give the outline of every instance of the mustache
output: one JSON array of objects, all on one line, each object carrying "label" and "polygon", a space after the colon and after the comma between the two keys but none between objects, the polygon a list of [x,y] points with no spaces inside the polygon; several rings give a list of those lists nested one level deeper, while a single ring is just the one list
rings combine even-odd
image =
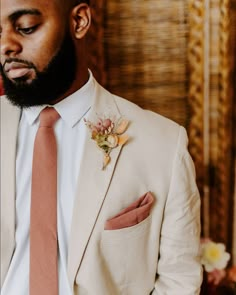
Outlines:
[{"label": "mustache", "polygon": [[24,64],[28,67],[35,69],[36,69],[36,67],[33,63],[26,60],[15,58],[7,58],[4,62],[2,66],[3,70],[4,69],[6,64],[11,64],[9,63],[15,62],[19,63]]}]

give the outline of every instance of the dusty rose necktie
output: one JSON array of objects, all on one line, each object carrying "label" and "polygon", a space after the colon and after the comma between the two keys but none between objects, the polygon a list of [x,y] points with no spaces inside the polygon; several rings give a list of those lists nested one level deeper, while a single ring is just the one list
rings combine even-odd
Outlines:
[{"label": "dusty rose necktie", "polygon": [[57,149],[53,126],[59,118],[59,115],[55,109],[47,107],[40,113],[40,125],[35,138],[33,159],[32,178],[31,210],[30,231],[30,295],[58,295],[58,260],[57,251],[58,247],[57,242]]}]

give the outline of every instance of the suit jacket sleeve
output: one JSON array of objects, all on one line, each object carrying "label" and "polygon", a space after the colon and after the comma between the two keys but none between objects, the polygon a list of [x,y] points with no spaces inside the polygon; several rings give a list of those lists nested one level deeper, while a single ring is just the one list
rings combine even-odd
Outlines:
[{"label": "suit jacket sleeve", "polygon": [[199,251],[200,233],[200,202],[199,193],[195,181],[195,169],[191,158],[187,150],[187,145],[188,141],[185,129],[181,126],[174,163],[168,196],[166,203],[161,234],[159,259],[157,269],[157,278],[155,283],[155,287],[152,293],[154,295],[162,295],[166,294],[171,295],[190,295],[199,294],[202,277],[202,269],[200,263]]}]

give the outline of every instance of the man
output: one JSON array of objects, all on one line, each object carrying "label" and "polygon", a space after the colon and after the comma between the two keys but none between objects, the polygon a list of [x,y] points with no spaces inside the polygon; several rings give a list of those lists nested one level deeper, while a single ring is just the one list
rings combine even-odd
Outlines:
[{"label": "man", "polygon": [[[137,106],[108,92],[97,83],[87,68],[85,38],[91,22],[90,10],[88,1],[38,0],[1,0],[1,70],[6,97],[1,97],[1,275],[2,295],[48,294],[52,295],[93,294],[99,295],[198,294],[201,282],[201,268],[199,260],[199,212],[200,202],[195,180],[193,163],[187,150],[187,137],[184,129],[171,121],[151,112],[142,110]],[[50,126],[45,123],[45,116],[50,119]],[[48,209],[51,198],[55,204]]]}]

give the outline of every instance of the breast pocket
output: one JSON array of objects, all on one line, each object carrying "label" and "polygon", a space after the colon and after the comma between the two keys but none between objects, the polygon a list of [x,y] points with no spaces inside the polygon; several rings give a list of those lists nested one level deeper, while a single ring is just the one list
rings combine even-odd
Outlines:
[{"label": "breast pocket", "polygon": [[150,272],[153,272],[153,261],[155,248],[152,241],[150,228],[152,216],[150,215],[140,223],[136,225],[122,229],[116,230],[104,230],[102,234],[101,242],[100,246],[103,266],[109,274],[110,280],[117,284],[122,285],[143,281],[147,281],[146,276],[150,275]]}]

